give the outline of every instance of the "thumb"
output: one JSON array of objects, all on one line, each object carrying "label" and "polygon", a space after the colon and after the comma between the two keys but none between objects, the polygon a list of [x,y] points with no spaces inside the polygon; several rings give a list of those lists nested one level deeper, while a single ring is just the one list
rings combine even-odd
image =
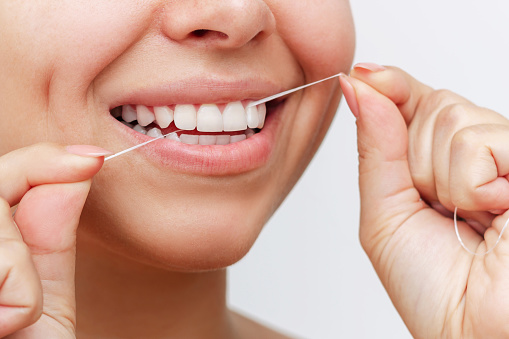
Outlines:
[{"label": "thumb", "polygon": [[[351,72],[351,76],[362,81],[389,99],[396,104],[400,113],[403,117],[408,125],[411,123],[415,116],[417,109],[423,105],[426,105],[424,98],[432,93],[433,89],[417,80],[407,73],[400,69],[395,67],[386,67],[368,63],[360,63],[355,65]],[[453,103],[460,102],[467,102],[467,100],[457,95],[451,93],[445,98],[441,99],[441,103],[436,100],[428,100],[433,104],[439,104],[443,106]]]},{"label": "thumb", "polygon": [[39,322],[27,329],[29,331],[34,331],[34,326],[38,327],[36,333],[44,333],[45,328],[40,327],[55,325],[44,321],[44,316],[48,319],[55,320],[72,333],[75,329],[75,287],[74,278],[75,266],[76,232],[83,207],[91,185],[91,179],[82,182],[58,184],[48,184],[34,187],[28,191],[19,203],[15,216],[15,220],[23,237],[31,252],[33,261],[41,279],[44,297],[43,304],[43,316]]},{"label": "thumb", "polygon": [[394,102],[360,80],[345,76],[341,76],[340,80],[343,92],[348,103],[357,119],[359,163],[359,180],[361,203],[361,226],[360,233],[361,241],[369,256],[375,244],[380,244],[379,236],[388,237],[395,232],[398,226],[412,214],[423,208],[424,204],[420,200],[419,194],[413,185],[407,158],[408,145],[407,128],[405,121]]}]

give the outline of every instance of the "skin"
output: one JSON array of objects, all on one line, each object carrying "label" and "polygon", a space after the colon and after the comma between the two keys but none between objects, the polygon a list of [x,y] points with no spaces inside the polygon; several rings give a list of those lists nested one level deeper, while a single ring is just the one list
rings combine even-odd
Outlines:
[{"label": "skin", "polygon": [[[229,1],[129,2],[39,2],[5,1],[0,4],[0,60],[2,116],[6,122],[0,134],[0,258],[0,337],[13,333],[13,338],[142,338],[281,338],[278,334],[226,309],[224,268],[244,256],[263,226],[297,180],[323,138],[339,100],[339,87],[334,81],[290,96],[286,103],[274,153],[264,166],[240,175],[206,176],[172,171],[135,153],[103,166],[101,151],[87,152],[62,146],[68,144],[92,144],[115,150],[123,146],[113,132],[104,128],[110,93],[148,83],[179,79],[193,71],[220,76],[267,74],[282,87],[288,88],[348,69],[353,55],[353,30],[347,1]],[[460,207],[460,216],[477,222],[477,232],[461,221],[460,228],[467,246],[482,252],[493,245],[506,217],[488,211],[507,209],[509,201],[506,193],[509,159],[503,154],[508,132],[508,122],[498,114],[476,106],[451,92],[435,91],[395,68],[371,70],[360,65],[340,81],[346,98],[358,120],[361,205],[360,239],[388,293],[413,335],[418,338],[507,337],[506,275],[507,253],[502,245],[491,256],[474,258],[459,247],[449,214],[452,206]],[[214,20],[232,13],[257,13],[239,20]],[[186,34],[197,29],[208,29],[211,33],[198,37]],[[479,234],[491,225],[484,238]]]},{"label": "skin", "polygon": [[[9,251],[5,272],[13,272],[8,281],[27,281],[23,288],[31,298],[16,301],[9,299],[16,285],[4,285],[2,292],[19,322],[1,322],[0,335],[15,332],[20,337],[111,337],[192,338],[267,337],[279,335],[228,311],[225,299],[225,267],[241,259],[252,245],[265,223],[286,196],[309,162],[327,131],[340,99],[338,81],[331,81],[294,94],[287,98],[279,119],[281,124],[272,153],[264,165],[247,172],[210,176],[170,169],[139,152],[134,152],[103,165],[101,156],[71,154],[61,145],[88,144],[115,151],[127,148],[118,132],[108,127],[110,104],[125,92],[200,78],[245,81],[254,78],[267,78],[278,88],[287,89],[350,69],[353,56],[355,34],[347,0],[309,1],[258,0],[148,1],[113,1],[3,1],[0,5],[0,73],[2,77],[0,100],[4,122],[0,135],[0,163],[3,173],[0,194],[4,201],[3,224],[8,239],[19,247]],[[14,219],[24,239],[17,237],[8,208],[20,203]],[[199,82],[191,82],[186,91],[199,93]],[[192,34],[197,30],[206,30],[206,34]],[[33,326],[18,330],[38,320]]]}]

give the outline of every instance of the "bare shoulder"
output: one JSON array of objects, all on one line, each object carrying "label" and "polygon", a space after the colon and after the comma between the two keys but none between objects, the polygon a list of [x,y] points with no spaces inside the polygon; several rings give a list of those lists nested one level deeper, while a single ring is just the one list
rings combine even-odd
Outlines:
[{"label": "bare shoulder", "polygon": [[236,312],[231,311],[231,318],[236,331],[241,339],[257,339],[261,338],[268,339],[295,339],[295,337],[291,337],[278,332],[263,325]]}]

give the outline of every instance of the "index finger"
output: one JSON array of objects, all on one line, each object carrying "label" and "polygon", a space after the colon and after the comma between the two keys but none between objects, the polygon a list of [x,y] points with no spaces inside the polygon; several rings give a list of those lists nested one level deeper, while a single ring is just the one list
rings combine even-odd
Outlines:
[{"label": "index finger", "polygon": [[[433,88],[420,82],[407,73],[397,67],[387,66],[380,66],[368,63],[360,63],[355,65],[350,75],[366,83],[382,94],[387,97],[397,105],[408,126],[414,118],[415,113],[425,98],[435,91]],[[467,100],[458,96],[449,102],[435,103],[442,107],[454,102],[463,102]]]},{"label": "index finger", "polygon": [[39,144],[16,150],[0,157],[0,197],[6,200],[10,206],[16,205],[29,189],[35,186],[52,183],[65,183],[78,182],[87,180],[97,173],[103,164],[102,152],[91,153],[87,156],[82,156],[69,152],[64,146],[48,143]]}]

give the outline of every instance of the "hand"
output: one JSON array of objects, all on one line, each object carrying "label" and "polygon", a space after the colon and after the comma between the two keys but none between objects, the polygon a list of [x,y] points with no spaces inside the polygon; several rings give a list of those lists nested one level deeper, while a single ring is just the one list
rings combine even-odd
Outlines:
[{"label": "hand", "polygon": [[[509,272],[505,269],[509,263],[508,233],[504,234],[501,244],[490,255],[474,257],[461,248],[455,233],[451,213],[456,205],[459,209],[462,217],[469,220],[474,229],[464,222],[459,223],[460,232],[467,247],[482,254],[493,246],[509,214],[496,217],[490,210],[507,210],[509,206],[509,185],[505,177],[509,174],[509,157],[504,155],[503,150],[509,139],[509,122],[497,113],[478,107],[456,94],[446,91],[436,91],[422,84],[398,69],[362,64],[353,70],[350,77],[341,79],[342,88],[353,112],[357,115],[361,206],[360,237],[363,246],[395,306],[413,335],[418,338],[508,338],[509,297],[505,291],[509,283]],[[491,225],[488,231],[482,236],[485,229]]]},{"label": "hand", "polygon": [[[96,148],[72,147],[66,151],[64,147],[52,144],[40,144],[17,150],[0,157],[0,338],[10,334],[9,338],[75,338],[75,316],[74,279],[76,231],[83,206],[89,191],[92,177],[102,167],[104,150]],[[11,207],[18,205],[13,219]]]}]

